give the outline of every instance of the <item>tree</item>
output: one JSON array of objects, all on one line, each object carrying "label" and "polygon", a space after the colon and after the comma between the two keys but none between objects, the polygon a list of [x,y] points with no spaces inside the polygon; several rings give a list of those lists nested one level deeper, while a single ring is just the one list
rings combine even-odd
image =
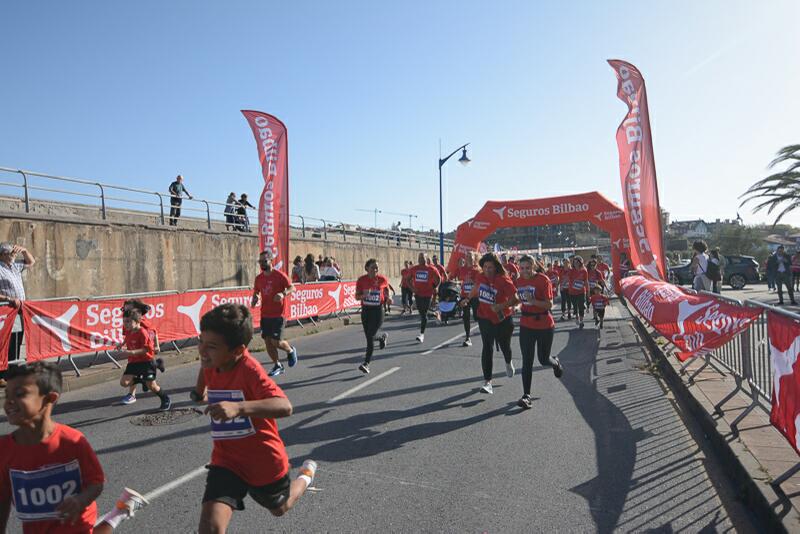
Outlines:
[{"label": "tree", "polygon": [[741,202],[740,207],[752,201],[760,201],[752,210],[753,214],[767,208],[767,214],[772,214],[777,208],[781,209],[775,220],[775,225],[788,213],[800,207],[800,145],[788,145],[779,150],[775,159],[770,163],[768,168],[772,169],[777,165],[788,162],[788,167],[782,171],[771,175],[758,181],[749,188],[740,198],[747,197]]},{"label": "tree", "polygon": [[713,247],[718,247],[723,255],[742,255],[755,256],[760,262],[767,257],[768,250],[764,241],[765,232],[751,226],[737,225],[724,225],[715,230],[709,240],[709,244]]}]

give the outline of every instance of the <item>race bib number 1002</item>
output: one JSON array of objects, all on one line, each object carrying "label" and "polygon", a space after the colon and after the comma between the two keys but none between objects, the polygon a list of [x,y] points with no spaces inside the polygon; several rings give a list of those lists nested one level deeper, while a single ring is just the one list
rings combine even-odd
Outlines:
[{"label": "race bib number 1002", "polygon": [[[249,417],[239,417],[227,421],[211,420],[211,434],[213,440],[239,439],[254,434],[255,430]],[[210,390],[207,392],[209,405],[225,401],[232,402],[241,402],[245,400],[242,390]]]},{"label": "race bib number 1002", "polygon": [[81,478],[78,460],[74,460],[68,463],[50,466],[34,471],[25,471],[10,469],[9,474],[17,516],[22,521],[36,521],[59,518],[59,513],[55,510],[66,498],[81,493]]}]

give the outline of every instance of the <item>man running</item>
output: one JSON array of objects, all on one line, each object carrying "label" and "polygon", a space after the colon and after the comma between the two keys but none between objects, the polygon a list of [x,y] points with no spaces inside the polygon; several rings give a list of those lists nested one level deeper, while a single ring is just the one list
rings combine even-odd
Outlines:
[{"label": "man running", "polygon": [[414,292],[417,309],[420,316],[420,333],[415,339],[420,343],[424,343],[424,335],[427,324],[427,314],[437,287],[441,282],[441,278],[438,272],[432,265],[428,265],[429,259],[425,253],[419,253],[418,260],[418,264],[408,269],[407,279]]},{"label": "man running", "polygon": [[465,265],[459,268],[457,273],[457,277],[461,282],[461,299],[468,299],[468,305],[463,307],[463,322],[465,333],[465,339],[461,345],[465,347],[473,346],[470,338],[471,328],[471,314],[477,320],[478,297],[469,299],[474,283],[481,270],[477,265],[477,252],[468,252],[464,259]]},{"label": "man running", "polygon": [[285,311],[286,297],[295,290],[295,287],[284,273],[273,268],[272,264],[274,256],[271,250],[267,249],[260,253],[259,262],[262,272],[255,279],[254,290],[252,298],[251,307],[256,307],[261,301],[261,334],[266,344],[267,351],[274,364],[268,375],[274,377],[284,373],[284,368],[278,358],[278,348],[288,354],[288,363],[291,368],[297,363],[297,350],[282,338],[285,321],[284,317]]}]

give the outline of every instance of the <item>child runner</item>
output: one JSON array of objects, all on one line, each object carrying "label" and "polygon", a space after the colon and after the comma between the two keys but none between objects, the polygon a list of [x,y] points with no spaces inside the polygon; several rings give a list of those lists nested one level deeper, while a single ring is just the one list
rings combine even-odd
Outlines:
[{"label": "child runner", "polygon": [[580,255],[572,258],[572,268],[569,274],[570,283],[568,293],[576,315],[576,323],[581,330],[584,326],[584,316],[587,299],[588,272],[583,265],[583,259]]},{"label": "child runner", "polygon": [[[160,343],[157,331],[147,317],[147,315],[151,310],[151,306],[138,299],[129,299],[124,302],[122,308],[123,313],[129,309],[137,309],[141,314],[140,326],[147,331],[153,343],[154,353],[160,354]],[[162,358],[155,358],[156,366],[162,373],[165,372],[164,362]],[[127,333],[123,323],[123,336]]]},{"label": "child runner", "polygon": [[522,303],[519,340],[523,361],[522,373],[523,395],[517,404],[524,409],[530,409],[532,404],[531,391],[533,360],[538,346],[538,358],[541,365],[551,366],[556,377],[562,377],[563,369],[558,358],[550,356],[555,328],[555,323],[551,313],[553,302],[553,286],[548,277],[543,273],[544,269],[541,263],[534,260],[531,256],[525,255],[519,260],[520,276],[515,282],[518,296]]},{"label": "child runner", "polygon": [[[396,296],[396,292],[392,285],[388,282],[387,278],[387,286],[384,290],[384,299],[383,304],[385,313],[388,314],[391,312],[391,308],[392,298]],[[391,296],[389,295],[391,291]]]},{"label": "child runner", "polygon": [[609,300],[601,291],[601,287],[597,286],[592,289],[592,294],[590,298],[590,303],[592,307],[594,316],[594,323],[597,328],[598,324],[600,329],[603,329],[605,309],[609,304]]},{"label": "child runner", "polygon": [[414,293],[417,309],[420,316],[420,333],[416,338],[417,342],[424,343],[424,335],[427,324],[427,314],[437,287],[441,281],[440,275],[436,269],[427,263],[430,261],[424,253],[419,253],[418,260],[418,264],[408,269],[408,271],[406,279],[412,288]]},{"label": "child runner", "polygon": [[402,315],[406,313],[412,313],[413,291],[409,281],[407,279],[408,271],[412,264],[409,260],[404,262],[404,267],[401,271],[401,299],[403,307]]},{"label": "child runner", "polygon": [[119,355],[127,357],[127,364],[120,381],[120,385],[129,389],[128,393],[121,401],[125,406],[136,402],[136,384],[140,382],[145,390],[150,390],[160,398],[161,403],[158,411],[168,411],[172,405],[169,397],[157,383],[155,379],[157,366],[154,358],[155,354],[153,340],[148,331],[141,327],[142,314],[138,309],[132,308],[123,313],[124,341],[118,348],[126,347]]},{"label": "child runner", "polygon": [[376,259],[369,259],[365,265],[366,275],[362,275],[356,282],[355,299],[361,302],[361,313],[362,325],[367,342],[364,364],[359,366],[359,370],[365,374],[370,372],[369,366],[374,350],[374,342],[377,337],[381,349],[385,348],[389,336],[385,331],[379,337],[377,335],[384,321],[383,303],[386,298],[386,292],[389,285],[388,279],[382,275],[378,274],[378,264]]},{"label": "child runner", "polygon": [[570,280],[570,276],[572,271],[566,259],[565,258],[563,267],[560,270],[559,280],[560,284],[560,288],[561,322],[566,319],[571,320],[573,307],[572,300],[569,294]]},{"label": "child runner", "polygon": [[479,302],[477,297],[473,298],[469,298],[476,279],[481,272],[477,265],[477,252],[468,252],[465,257],[465,265],[459,269],[457,276],[461,283],[461,299],[468,299],[468,304],[463,307],[463,322],[465,334],[465,339],[461,345],[465,347],[469,347],[473,345],[470,338],[471,328],[471,314],[477,321],[477,311]]},{"label": "child runner", "polygon": [[205,314],[201,319],[199,351],[205,379],[206,391],[196,391],[197,396],[208,401],[206,413],[210,415],[213,447],[206,483],[199,528],[200,534],[225,532],[235,510],[244,510],[244,497],[249,494],[256,502],[276,516],[281,516],[291,509],[313,481],[317,466],[313,460],[306,460],[300,470],[300,476],[293,481],[289,478],[289,463],[285,446],[279,435],[275,418],[291,416],[293,408],[283,392],[268,376],[260,364],[249,354],[247,347],[253,336],[252,317],[246,306],[225,303]]},{"label": "child runner", "polygon": [[260,322],[261,334],[265,342],[267,351],[274,365],[268,374],[272,377],[282,374],[285,370],[278,357],[278,348],[287,353],[289,368],[297,364],[297,350],[282,338],[285,322],[284,318],[286,298],[295,288],[286,275],[272,266],[274,256],[271,250],[267,249],[259,254],[259,264],[263,272],[256,276],[252,298],[251,307],[256,307],[260,299],[261,307],[261,318]]},{"label": "child runner", "polygon": [[493,394],[492,375],[494,344],[498,343],[505,359],[507,377],[512,378],[515,371],[512,361],[511,342],[514,326],[511,309],[519,303],[514,284],[507,275],[498,257],[493,253],[486,253],[479,262],[483,272],[476,277],[474,285],[467,299],[462,299],[461,306],[465,307],[471,298],[478,298],[479,302],[477,314],[482,341],[482,352],[481,361],[485,383],[479,390],[484,393]]}]

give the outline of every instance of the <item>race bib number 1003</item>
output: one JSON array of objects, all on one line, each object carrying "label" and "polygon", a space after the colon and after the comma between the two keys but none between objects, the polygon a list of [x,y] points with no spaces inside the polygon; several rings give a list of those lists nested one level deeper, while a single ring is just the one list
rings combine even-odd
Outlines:
[{"label": "race bib number 1003", "polygon": [[25,471],[10,469],[9,474],[17,516],[22,521],[36,521],[60,518],[56,508],[68,497],[79,494],[81,490],[81,478],[78,460],[74,460],[68,463],[50,466],[34,471]]},{"label": "race bib number 1003", "polygon": [[[233,439],[239,439],[254,434],[255,430],[249,417],[239,417],[227,421],[211,420],[211,431],[212,439],[216,440]],[[232,402],[241,402],[245,400],[242,390],[208,390],[208,403],[213,404],[225,401]]]}]

